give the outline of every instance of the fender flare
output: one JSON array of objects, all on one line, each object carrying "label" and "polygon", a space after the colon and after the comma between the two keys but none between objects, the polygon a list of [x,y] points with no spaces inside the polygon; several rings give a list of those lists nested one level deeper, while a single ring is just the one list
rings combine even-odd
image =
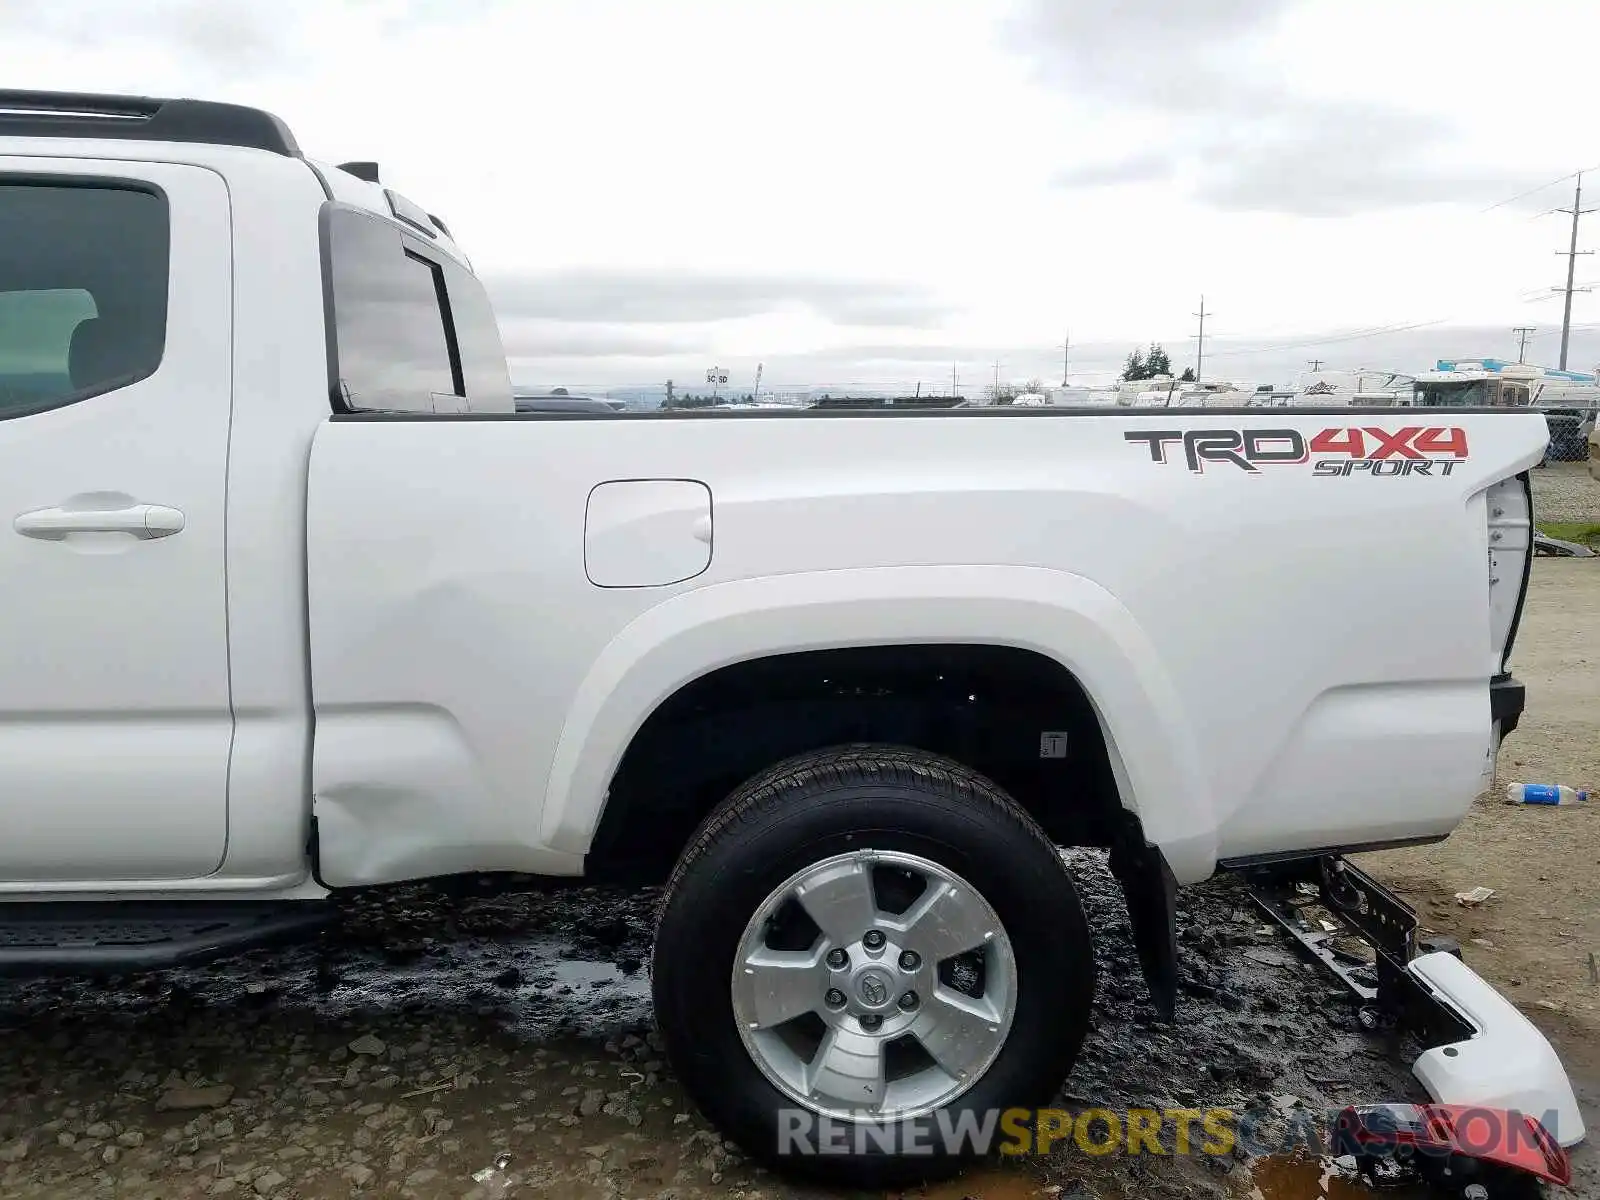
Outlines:
[{"label": "fender flare", "polygon": [[1107,589],[1084,577],[1040,567],[972,565],[867,568],[762,576],[686,589],[639,615],[605,647],[576,691],[552,758],[541,822],[541,840],[549,849],[584,855],[598,826],[611,779],[633,737],[657,707],[685,685],[722,667],[778,654],[866,646],[927,643],[1002,645],[1037,652],[1059,663],[1079,680],[1098,714],[1124,807],[1136,813],[1148,839],[1160,847],[1178,880],[1187,882],[1211,875],[1216,861],[1216,822],[1197,745],[1183,706],[1153,646],[1129,611]]}]

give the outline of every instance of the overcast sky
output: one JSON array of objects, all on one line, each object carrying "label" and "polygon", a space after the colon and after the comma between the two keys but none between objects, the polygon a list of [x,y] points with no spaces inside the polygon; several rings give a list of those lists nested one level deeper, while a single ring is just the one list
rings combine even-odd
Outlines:
[{"label": "overcast sky", "polygon": [[[1103,378],[1136,343],[1162,340],[1178,366],[1192,361],[1200,295],[1210,310],[1206,376],[1281,383],[1315,357],[1331,365],[1421,370],[1442,354],[1516,354],[1513,325],[1537,326],[1528,358],[1555,364],[1568,218],[1540,213],[1571,203],[1572,182],[1531,190],[1600,161],[1591,66],[1600,13],[1584,0],[806,0],[0,0],[0,79],[11,86],[222,98],[276,110],[314,157],[379,160],[387,181],[448,220],[495,296],[516,380],[569,386],[700,381],[713,363],[746,382],[762,360],[767,384],[949,384],[954,359],[968,391],[992,378],[1060,380],[1062,336],[1071,331],[1074,382]],[[1592,369],[1600,355],[1600,300],[1577,296],[1571,366]],[[1600,261],[1579,258],[1578,281],[1600,281]],[[1600,249],[1600,212],[1579,242]]]}]

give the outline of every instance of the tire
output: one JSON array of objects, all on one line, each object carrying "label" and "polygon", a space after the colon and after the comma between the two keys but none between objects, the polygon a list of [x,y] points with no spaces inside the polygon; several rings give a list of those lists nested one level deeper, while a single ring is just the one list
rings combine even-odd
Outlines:
[{"label": "tire", "polygon": [[[952,1175],[986,1147],[938,1135],[1011,1108],[1046,1106],[1068,1074],[1087,1031],[1094,988],[1093,949],[1075,888],[1057,849],[1024,811],[992,783],[957,762],[919,751],[883,746],[851,746],[810,753],[779,764],[741,786],[706,820],[680,859],[664,890],[652,965],[655,1010],[669,1060],[694,1104],[747,1154],[781,1171],[857,1187],[900,1185]],[[876,1018],[881,1036],[912,1019],[952,1061],[972,1067],[964,1076],[921,1051],[930,1066],[900,1086],[924,1101],[868,1120],[796,1082],[787,1094],[774,1079],[809,1078],[766,1071],[759,1062],[783,1061],[773,1035],[741,1029],[737,995],[752,937],[768,938],[753,921],[775,890],[825,860],[865,853],[873,863],[867,877],[913,889],[920,874],[928,887],[890,922],[926,912],[930,918],[890,934],[890,959],[904,967],[900,946],[922,946],[931,960],[964,929],[969,941],[995,917],[1002,928],[978,950],[983,996],[972,1003],[1010,1012],[1009,1021],[982,1030],[950,1013],[951,987],[969,984],[974,974],[943,976],[957,958],[918,974],[895,974],[873,959],[872,934],[852,943],[849,971],[826,976],[842,988],[824,994],[809,973],[794,994],[816,1011],[783,1028],[812,1034],[831,1016],[837,1038],[858,1038]],[[825,948],[844,944],[855,924],[824,904],[822,886],[812,881],[806,888],[839,936],[808,935],[800,918],[786,932],[817,964],[803,970],[828,971]],[[843,996],[850,1005],[883,1004],[884,984],[909,991],[886,1003],[885,1015],[833,1008]],[[864,1079],[842,1072],[824,1078],[850,1092]],[[833,868],[861,887],[862,868],[853,862]],[[795,1151],[795,1130],[814,1148],[820,1135],[826,1152]],[[832,1138],[810,1121],[831,1106]],[[935,899],[940,917],[964,905],[962,919],[931,920]],[[827,1056],[821,1043],[807,1072],[821,1061],[859,1063]],[[882,882],[868,894],[893,912]],[[914,1124],[923,1129],[921,1144],[905,1136]],[[919,998],[908,985],[920,980],[928,999]],[[881,1094],[892,1108],[895,1084]],[[966,1089],[945,1098],[940,1086]],[[1006,1135],[994,1124],[994,1146]]]}]

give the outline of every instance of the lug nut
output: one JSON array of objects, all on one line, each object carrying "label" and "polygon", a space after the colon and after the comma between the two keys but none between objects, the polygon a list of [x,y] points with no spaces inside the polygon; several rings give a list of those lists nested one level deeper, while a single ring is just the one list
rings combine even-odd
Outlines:
[{"label": "lug nut", "polygon": [[875,1014],[868,1014],[861,1017],[860,1022],[863,1029],[868,1032],[875,1032],[880,1028],[882,1021],[882,1017]]},{"label": "lug nut", "polygon": [[840,989],[829,989],[825,995],[825,1003],[832,1008],[841,1008],[846,1002],[846,998]]},{"label": "lug nut", "polygon": [[847,952],[840,947],[829,951],[826,957],[826,963],[831,969],[841,970],[848,966],[849,960]]},{"label": "lug nut", "polygon": [[915,991],[908,991],[901,996],[899,1001],[899,1005],[902,1009],[908,1011],[913,1010],[919,1005],[919,997]]},{"label": "lug nut", "polygon": [[862,939],[863,945],[870,950],[877,950],[882,948],[885,943],[885,935],[880,931],[875,929],[867,932]]},{"label": "lug nut", "polygon": [[920,958],[915,952],[907,950],[902,953],[899,958],[899,965],[901,969],[908,972],[915,971],[920,967]]}]

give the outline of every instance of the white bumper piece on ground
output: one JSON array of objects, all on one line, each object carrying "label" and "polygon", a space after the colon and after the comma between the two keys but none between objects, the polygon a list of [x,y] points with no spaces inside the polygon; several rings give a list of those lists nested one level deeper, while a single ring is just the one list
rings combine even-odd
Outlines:
[{"label": "white bumper piece on ground", "polygon": [[1431,992],[1463,1016],[1477,1032],[1467,1040],[1426,1050],[1415,1062],[1413,1072],[1437,1103],[1464,1104],[1513,1110],[1538,1119],[1564,1148],[1584,1140],[1585,1130],[1571,1084],[1560,1061],[1546,1037],[1502,995],[1453,954],[1438,952],[1419,956],[1407,964],[1411,974]]}]

